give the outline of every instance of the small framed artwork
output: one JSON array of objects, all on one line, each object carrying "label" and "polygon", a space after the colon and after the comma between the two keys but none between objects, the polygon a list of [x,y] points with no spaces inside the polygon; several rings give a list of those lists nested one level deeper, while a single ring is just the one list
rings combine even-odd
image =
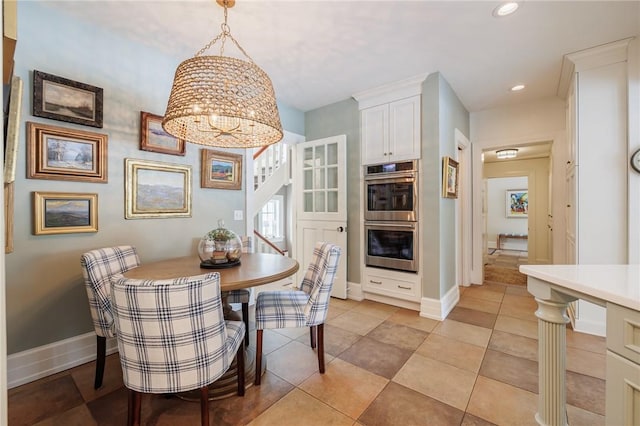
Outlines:
[{"label": "small framed artwork", "polygon": [[506,190],[506,218],[528,218],[528,189],[516,189],[514,190]]},{"label": "small framed artwork", "polygon": [[46,118],[78,124],[101,128],[103,127],[103,89],[98,87],[57,76],[34,70],[33,81],[33,115]]},{"label": "small framed artwork", "polygon": [[442,193],[443,198],[458,198],[458,162],[454,160],[449,157],[443,157],[443,162]]},{"label": "small framed artwork", "polygon": [[201,149],[201,188],[212,188],[238,190],[242,189],[242,155],[205,149]]},{"label": "small framed artwork", "polygon": [[125,162],[126,178],[126,206],[125,219],[152,218],[191,217],[191,168],[190,166],[126,158]]},{"label": "small framed artwork", "polygon": [[98,194],[92,193],[34,192],[33,193],[34,221],[34,235],[77,233],[89,233],[98,231]]},{"label": "small framed artwork", "polygon": [[141,130],[140,149],[152,152],[184,156],[186,150],[184,139],[179,139],[165,132],[161,125],[163,117],[146,112],[141,111]]},{"label": "small framed artwork", "polygon": [[107,151],[108,135],[29,122],[27,126],[28,139],[27,172],[28,178],[107,183]]}]

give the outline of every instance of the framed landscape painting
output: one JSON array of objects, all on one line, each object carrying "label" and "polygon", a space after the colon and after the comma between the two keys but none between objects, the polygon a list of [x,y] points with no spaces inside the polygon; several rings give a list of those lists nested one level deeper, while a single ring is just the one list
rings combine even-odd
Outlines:
[{"label": "framed landscape painting", "polygon": [[125,219],[185,217],[191,217],[191,166],[132,159],[128,158],[125,162],[126,178],[126,210]]},{"label": "framed landscape painting", "polygon": [[78,124],[101,128],[103,127],[103,89],[98,87],[35,70],[33,74],[33,115],[46,118]]},{"label": "framed landscape painting", "polygon": [[33,193],[34,217],[34,235],[73,233],[89,233],[98,231],[98,212],[97,208],[98,194],[92,193],[34,192]]},{"label": "framed landscape painting", "polygon": [[27,129],[28,144],[27,149],[27,178],[80,181],[103,183],[107,183],[107,151],[108,135],[41,124],[42,123],[27,122]]},{"label": "framed landscape painting", "polygon": [[528,189],[517,189],[515,190],[506,190],[506,218],[528,218]]},{"label": "framed landscape painting", "polygon": [[205,149],[201,149],[201,188],[212,188],[238,190],[242,189],[242,155]]},{"label": "framed landscape painting", "polygon": [[163,117],[146,112],[141,111],[141,131],[140,148],[141,150],[174,155],[180,155],[184,156],[186,151],[185,140],[177,138],[165,132],[161,125]]}]

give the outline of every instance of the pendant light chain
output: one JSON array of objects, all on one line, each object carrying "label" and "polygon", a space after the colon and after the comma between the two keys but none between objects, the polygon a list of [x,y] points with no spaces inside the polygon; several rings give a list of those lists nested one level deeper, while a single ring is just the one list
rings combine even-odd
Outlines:
[{"label": "pendant light chain", "polygon": [[231,39],[237,48],[241,51],[244,56],[252,62],[255,62],[240,45],[238,41],[235,39],[231,33],[230,27],[227,22],[228,22],[228,10],[226,2],[224,4],[224,21],[221,25],[221,33],[218,35],[195,54],[196,57],[201,55],[207,50],[213,46],[218,40],[221,40],[220,56],[224,56],[224,47],[227,37]]}]

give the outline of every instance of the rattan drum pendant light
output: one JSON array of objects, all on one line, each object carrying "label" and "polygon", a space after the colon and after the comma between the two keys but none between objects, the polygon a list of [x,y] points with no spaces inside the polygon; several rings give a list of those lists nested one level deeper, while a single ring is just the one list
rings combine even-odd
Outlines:
[{"label": "rattan drum pendant light", "polygon": [[[165,131],[174,136],[192,143],[216,147],[245,148],[262,146],[276,143],[282,139],[283,133],[272,83],[267,74],[257,66],[231,34],[227,21],[227,10],[235,4],[235,0],[216,0],[224,9],[224,22],[221,26],[222,31],[193,57],[182,62],[177,68],[162,125]],[[228,37],[249,61],[242,60],[222,55]],[[202,54],[218,41],[221,41],[220,56],[206,56]]]}]

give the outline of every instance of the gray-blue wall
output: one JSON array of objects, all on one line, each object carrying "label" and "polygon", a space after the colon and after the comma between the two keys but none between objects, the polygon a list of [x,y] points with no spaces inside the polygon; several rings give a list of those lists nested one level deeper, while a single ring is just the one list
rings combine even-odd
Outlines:
[{"label": "gray-blue wall", "polygon": [[469,114],[449,84],[439,72],[429,75],[423,84],[422,105],[422,164],[421,193],[423,197],[423,215],[421,248],[423,254],[421,263],[423,274],[423,296],[434,299],[441,299],[456,283],[455,260],[456,256],[455,209],[455,200],[442,198],[442,160],[445,155],[457,159],[456,151],[455,128],[469,138]]}]

